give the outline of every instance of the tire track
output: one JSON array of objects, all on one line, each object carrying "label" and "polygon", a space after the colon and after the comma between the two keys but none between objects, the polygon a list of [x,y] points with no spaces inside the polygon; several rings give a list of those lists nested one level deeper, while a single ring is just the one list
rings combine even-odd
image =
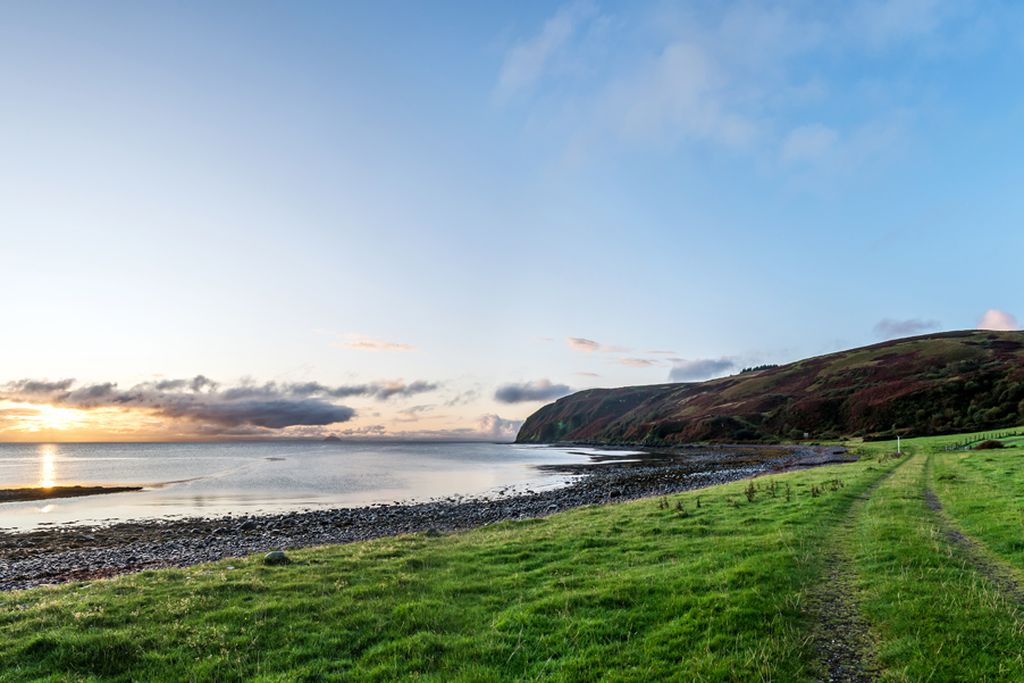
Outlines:
[{"label": "tire track", "polygon": [[830,553],[826,561],[825,579],[810,602],[815,622],[813,642],[826,673],[824,680],[834,683],[865,683],[876,680],[880,671],[876,661],[870,625],[860,611],[853,584],[852,556],[844,548],[844,541],[853,535],[856,520],[865,505],[879,487],[908,461],[904,460],[881,475],[854,499],[833,536]]},{"label": "tire track", "polygon": [[926,463],[926,470],[924,480],[924,501],[938,523],[939,529],[946,541],[956,549],[968,566],[996,587],[1000,592],[1014,603],[1018,611],[1024,607],[1024,589],[1009,566],[991,556],[983,543],[964,533],[955,523],[944,507],[931,485],[932,479],[932,460],[930,455]]}]

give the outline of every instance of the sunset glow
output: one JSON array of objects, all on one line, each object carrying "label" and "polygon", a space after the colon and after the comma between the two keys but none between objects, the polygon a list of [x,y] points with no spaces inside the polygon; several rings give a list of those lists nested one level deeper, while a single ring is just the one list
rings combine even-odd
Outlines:
[{"label": "sunset glow", "polygon": [[88,414],[84,411],[43,404],[35,404],[6,401],[0,401],[0,434],[11,437],[11,440],[18,440],[16,436],[31,436],[33,440],[43,440],[49,435],[56,435],[77,430],[89,421]]},{"label": "sunset glow", "polygon": [[37,408],[38,414],[33,427],[39,430],[45,430],[64,431],[72,428],[81,423],[82,419],[81,411],[55,407],[54,406],[42,405]]},{"label": "sunset glow", "polygon": [[44,404],[34,404],[6,401],[0,401],[0,440],[12,442],[67,442],[152,440],[164,438],[182,438],[182,429],[176,429],[167,420],[156,418],[144,411],[128,411],[111,408],[99,408],[88,410],[61,407]]}]

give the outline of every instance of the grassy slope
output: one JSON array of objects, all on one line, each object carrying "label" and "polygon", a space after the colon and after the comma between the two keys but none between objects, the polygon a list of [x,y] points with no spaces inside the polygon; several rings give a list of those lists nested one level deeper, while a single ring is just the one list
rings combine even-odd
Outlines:
[{"label": "grassy slope", "polygon": [[[806,609],[824,571],[823,549],[842,543],[863,613],[871,625],[885,677],[894,680],[1023,679],[1024,632],[1016,607],[940,534],[941,520],[924,505],[923,490],[930,482],[960,526],[991,545],[988,551],[1024,569],[1019,541],[1022,513],[1013,482],[1024,482],[1023,450],[941,453],[942,438],[905,442],[916,455],[896,461],[874,458],[891,450],[891,444],[868,444],[862,462],[765,478],[749,503],[742,482],[669,498],[667,508],[654,499],[567,512],[546,519],[508,523],[444,537],[410,536],[291,553],[297,564],[268,568],[252,558],[81,584],[0,595],[0,680],[109,678],[156,680],[392,680],[404,678],[477,681],[514,679],[585,680],[808,680],[821,674]],[[837,533],[852,508],[856,512],[849,533]]]}]

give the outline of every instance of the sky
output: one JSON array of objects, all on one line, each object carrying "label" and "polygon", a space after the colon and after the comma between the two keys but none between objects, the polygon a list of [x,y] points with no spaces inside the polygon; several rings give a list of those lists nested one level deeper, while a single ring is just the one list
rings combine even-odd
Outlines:
[{"label": "sky", "polygon": [[40,2],[9,4],[0,11],[0,256],[6,285],[0,341],[0,440],[127,440],[292,437],[511,439],[521,420],[545,403],[580,388],[702,380],[762,363],[779,363],[916,333],[981,327],[1017,329],[1024,309],[1020,277],[1024,208],[1024,76],[1024,9],[1018,3],[853,0],[849,2],[522,2],[516,3],[412,2]]}]

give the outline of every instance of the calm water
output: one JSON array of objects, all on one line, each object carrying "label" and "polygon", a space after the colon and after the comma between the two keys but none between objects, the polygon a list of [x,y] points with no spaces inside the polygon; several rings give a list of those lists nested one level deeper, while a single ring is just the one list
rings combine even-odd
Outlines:
[{"label": "calm water", "polygon": [[0,444],[0,489],[26,486],[131,484],[144,486],[144,491],[25,503],[0,504],[0,528],[30,529],[40,525],[74,522],[93,524],[123,520],[265,512],[429,499],[454,495],[484,495],[564,485],[570,477],[538,470],[539,465],[590,462],[597,452],[580,449],[481,443],[289,443],[171,444]]}]

